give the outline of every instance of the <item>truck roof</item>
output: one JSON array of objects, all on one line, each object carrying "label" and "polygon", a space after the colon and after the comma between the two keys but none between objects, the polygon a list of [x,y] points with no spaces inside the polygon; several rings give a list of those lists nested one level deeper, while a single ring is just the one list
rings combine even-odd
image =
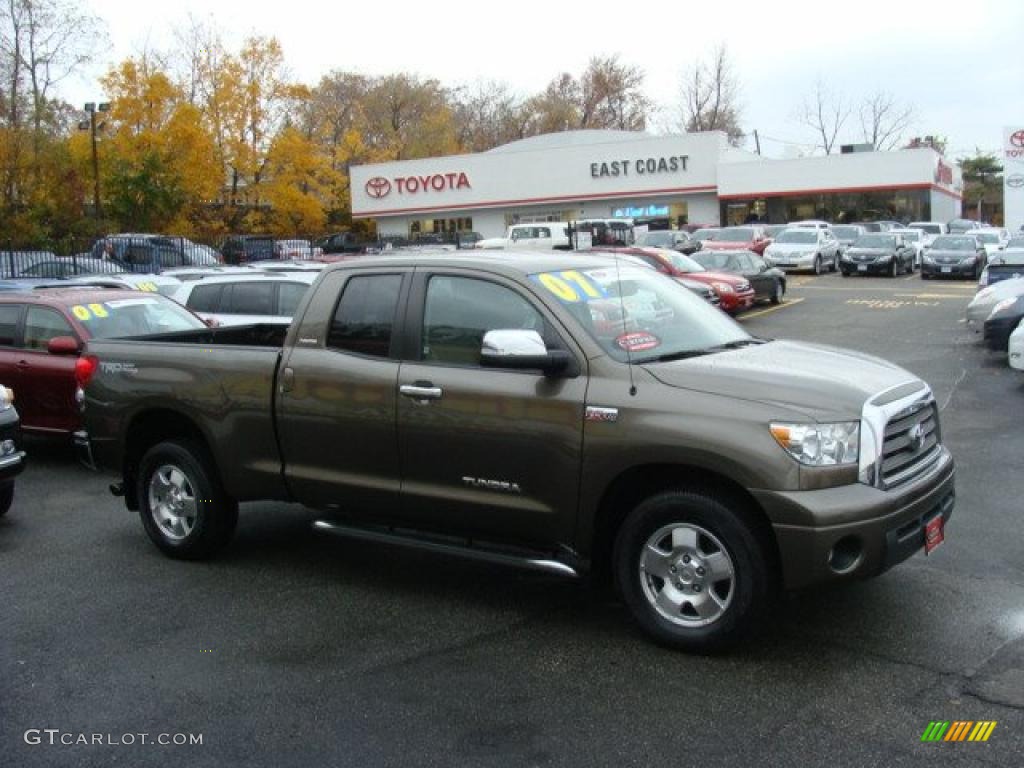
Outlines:
[{"label": "truck roof", "polygon": [[[427,254],[402,253],[394,255],[377,255],[362,257],[331,265],[323,271],[343,270],[367,267],[396,266],[454,267],[502,272],[509,274],[526,275],[567,269],[615,267],[616,257],[587,251],[555,251],[547,252],[506,250],[434,252]],[[620,260],[620,264],[632,266],[628,261]]]}]

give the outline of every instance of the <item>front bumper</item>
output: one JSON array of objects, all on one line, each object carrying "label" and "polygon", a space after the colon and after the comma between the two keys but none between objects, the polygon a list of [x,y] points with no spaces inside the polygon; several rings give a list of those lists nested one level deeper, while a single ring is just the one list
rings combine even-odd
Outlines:
[{"label": "front bumper", "polygon": [[17,451],[1,458],[0,459],[0,485],[13,480],[16,477],[24,470],[27,456],[24,451]]},{"label": "front bumper", "polygon": [[952,513],[955,499],[955,468],[951,455],[943,448],[943,456],[929,472],[900,488],[886,491],[860,483],[820,490],[788,492],[752,491],[772,521],[780,555],[784,587],[794,589],[829,582],[872,577],[903,561],[924,547],[924,525],[940,514],[947,522]]},{"label": "front bumper", "polygon": [[739,312],[751,308],[755,302],[755,291],[753,289],[742,293],[719,293],[720,301],[719,308],[729,313]]},{"label": "front bumper", "polygon": [[20,423],[13,409],[9,409],[3,416],[4,423],[0,426],[0,483],[4,484],[12,480],[24,470],[27,457],[25,451],[20,449],[21,441]]},{"label": "front bumper", "polygon": [[968,265],[959,263],[955,264],[943,264],[922,262],[921,267],[921,276],[974,278],[976,271],[980,271],[981,267],[976,262]]},{"label": "front bumper", "polygon": [[983,331],[984,340],[988,348],[997,351],[1007,351],[1010,336],[1020,323],[1022,318],[1018,316],[1013,317],[1001,318],[994,320],[988,320],[984,322]]},{"label": "front bumper", "polygon": [[853,274],[887,274],[891,267],[892,259],[887,259],[883,261],[860,262],[843,258],[840,262],[841,271]]},{"label": "front bumper", "polygon": [[770,257],[773,266],[777,267],[784,270],[810,270],[814,269],[815,255],[814,251],[807,253],[773,254]]}]

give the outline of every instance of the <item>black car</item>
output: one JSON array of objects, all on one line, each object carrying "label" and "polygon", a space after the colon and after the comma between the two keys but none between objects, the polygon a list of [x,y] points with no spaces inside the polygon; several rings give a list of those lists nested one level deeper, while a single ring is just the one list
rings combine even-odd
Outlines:
[{"label": "black car", "polygon": [[735,273],[748,279],[755,292],[755,300],[767,300],[774,304],[780,304],[786,291],[786,273],[779,268],[768,266],[764,259],[752,251],[744,250],[731,251],[721,250],[701,250],[690,256],[708,270]]},{"label": "black car", "polygon": [[988,347],[993,350],[1004,351],[1008,349],[1010,336],[1024,318],[1024,295],[1004,299],[996,304],[983,327],[984,340]]},{"label": "black car", "polygon": [[636,244],[640,246],[672,249],[690,256],[700,250],[702,246],[700,241],[692,238],[689,233],[681,230],[654,230],[638,236]]},{"label": "black car", "polygon": [[915,250],[902,235],[887,233],[869,233],[858,238],[843,253],[840,260],[840,271],[845,278],[853,274],[884,274],[893,277],[905,271],[909,273],[914,272]]},{"label": "black car", "polygon": [[981,277],[979,284],[983,286],[991,285],[1009,279],[1024,277],[1024,247],[1003,250],[992,257],[988,263]]},{"label": "black car", "polygon": [[20,419],[13,405],[13,392],[5,387],[0,387],[0,516],[5,515],[12,505],[14,493],[14,478],[24,470],[26,453],[18,448],[21,444]]},{"label": "black car", "polygon": [[274,238],[270,236],[254,235],[237,235],[226,238],[220,249],[224,259],[224,263],[238,265],[256,261],[276,259]]},{"label": "black car", "polygon": [[984,247],[973,235],[942,235],[937,237],[922,251],[921,276],[925,279],[939,276],[978,278],[985,264],[986,254]]}]

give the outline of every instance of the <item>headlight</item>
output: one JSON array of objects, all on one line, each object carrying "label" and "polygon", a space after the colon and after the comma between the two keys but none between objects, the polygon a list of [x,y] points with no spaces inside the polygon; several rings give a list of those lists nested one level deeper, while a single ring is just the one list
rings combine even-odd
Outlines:
[{"label": "headlight", "polygon": [[960,264],[970,264],[974,263],[976,259],[976,255],[973,255],[962,258]]},{"label": "headlight", "polygon": [[989,316],[989,319],[1001,311],[1013,306],[1017,300],[1016,298],[1007,298],[995,304]]},{"label": "headlight", "polygon": [[892,260],[893,257],[892,254],[882,254],[877,257],[875,261],[882,262],[886,262]]},{"label": "headlight", "polygon": [[777,442],[794,458],[802,464],[810,466],[829,466],[845,464],[856,464],[859,459],[859,439],[860,425],[858,421],[824,424],[786,424],[774,423],[770,425],[770,431]]},{"label": "headlight", "polygon": [[0,386],[0,412],[8,410],[12,407],[14,399],[14,391],[9,388]]},{"label": "headlight", "polygon": [[934,259],[930,256],[925,253],[922,257],[923,263],[930,265],[934,265],[935,263]]},{"label": "headlight", "polygon": [[733,289],[731,285],[724,283],[718,282],[711,283],[717,291],[721,293],[732,293]]}]

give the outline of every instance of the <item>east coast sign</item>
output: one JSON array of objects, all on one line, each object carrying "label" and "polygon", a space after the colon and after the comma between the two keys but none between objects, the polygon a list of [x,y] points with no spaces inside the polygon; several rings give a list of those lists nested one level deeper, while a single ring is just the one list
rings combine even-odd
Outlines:
[{"label": "east coast sign", "polygon": [[689,158],[688,154],[667,156],[615,160],[590,163],[590,177],[597,179],[607,177],[628,177],[632,173],[637,176],[686,172]]}]

